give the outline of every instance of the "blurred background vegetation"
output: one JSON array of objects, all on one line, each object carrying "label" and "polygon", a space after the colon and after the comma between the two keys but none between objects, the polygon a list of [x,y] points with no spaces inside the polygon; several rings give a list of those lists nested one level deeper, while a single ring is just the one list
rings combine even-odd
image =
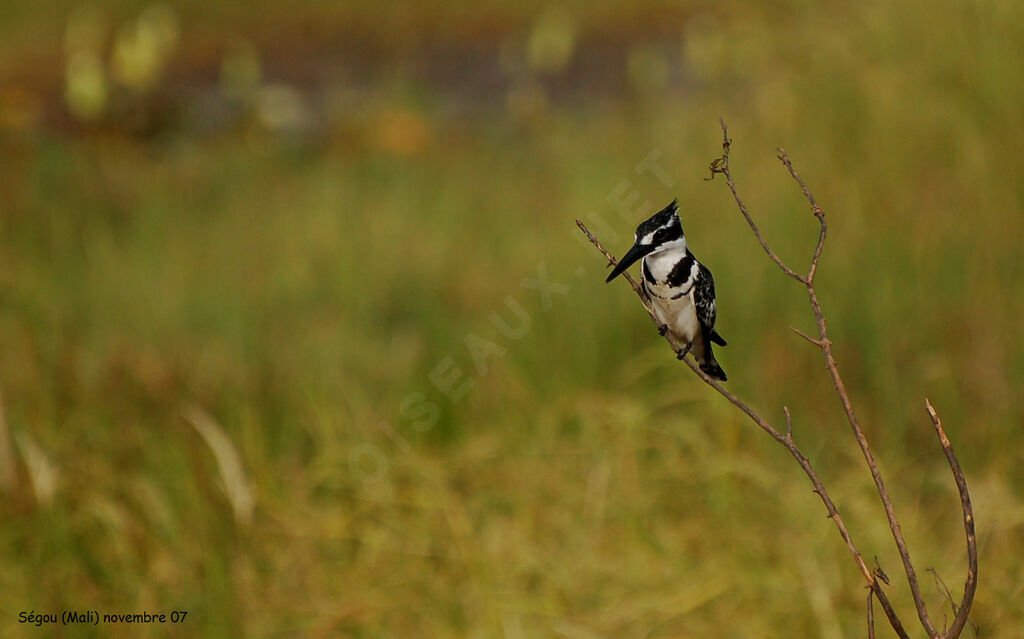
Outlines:
[{"label": "blurred background vegetation", "polygon": [[[885,472],[919,571],[934,566],[958,594],[965,560],[955,489],[923,408],[926,394],[940,412],[968,475],[978,520],[981,566],[974,620],[982,637],[1024,637],[1024,454],[1022,425],[1024,240],[1024,5],[1013,0],[910,2],[494,2],[143,2],[4,3],[0,13],[0,386],[1,633],[5,636],[358,637],[856,637],[865,635],[862,579],[802,474],[785,453],[676,361],[627,287],[603,284],[603,264],[576,236],[573,218],[604,220],[595,230],[617,254],[625,250],[646,200],[659,207],[678,196],[691,247],[716,274],[728,385],[776,420],[791,406],[798,440],[813,459],[866,557],[878,556],[905,622],[915,619],[884,516],[817,353],[788,330],[813,327],[804,293],[763,257],[720,181],[703,181],[720,147],[719,115],[731,125],[733,174],[768,240],[795,266],[809,258],[817,225],[774,154],[783,145],[827,212],[831,231],[818,279],[840,365]],[[30,629],[18,623],[18,611],[58,612],[68,608],[116,612],[188,610],[183,625]],[[635,167],[654,150],[673,185]],[[949,610],[924,572],[933,619]],[[529,280],[559,284],[546,301]],[[446,380],[466,393],[454,402],[442,388]],[[519,332],[498,331],[494,313]]]}]

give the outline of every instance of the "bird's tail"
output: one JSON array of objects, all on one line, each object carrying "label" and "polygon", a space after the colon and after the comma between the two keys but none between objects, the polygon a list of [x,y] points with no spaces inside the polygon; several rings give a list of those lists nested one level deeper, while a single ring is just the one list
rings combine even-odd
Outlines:
[{"label": "bird's tail", "polygon": [[700,363],[699,367],[705,374],[714,379],[721,381],[727,381],[727,375],[716,360],[711,359]]},{"label": "bird's tail", "polygon": [[710,340],[705,343],[704,356],[699,362],[699,366],[700,370],[710,377],[722,381],[727,381],[727,375],[715,358],[712,350],[712,346]]},{"label": "bird's tail", "polygon": [[729,379],[725,374],[715,357],[715,353],[712,349],[712,342],[719,344],[725,345],[725,340],[717,333],[713,330],[704,330],[701,326],[701,333],[700,337],[704,347],[694,354],[697,361],[697,365],[703,373],[709,377],[723,382]]}]

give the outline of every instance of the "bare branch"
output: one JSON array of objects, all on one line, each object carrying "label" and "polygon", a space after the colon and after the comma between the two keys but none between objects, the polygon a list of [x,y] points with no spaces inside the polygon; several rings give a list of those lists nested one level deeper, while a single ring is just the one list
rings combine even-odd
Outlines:
[{"label": "bare branch", "polygon": [[[607,251],[583,223],[581,220],[577,219],[576,224],[581,230],[587,238],[604,256],[608,261],[608,266],[616,266],[618,262],[614,255]],[[628,272],[624,272],[623,275],[637,294],[642,298],[646,308],[647,304],[646,298],[638,282],[636,282]]]},{"label": "bare branch", "polygon": [[869,589],[867,597],[867,617],[868,639],[875,639],[874,615],[873,610],[873,603],[874,591]]},{"label": "bare branch", "polygon": [[[940,419],[930,401],[926,398],[926,407],[954,477],[960,497],[967,546],[968,566],[963,598],[959,607],[953,605],[956,616],[946,636],[951,638],[959,636],[968,620],[977,586],[977,548],[972,504],[963,472],[949,440],[945,433]],[[952,605],[952,596],[949,601]]]},{"label": "bare branch", "polygon": [[801,280],[806,288],[818,328],[821,349],[825,357],[827,367],[849,423],[871,473],[906,573],[918,616],[929,637],[939,636],[927,612],[926,605],[921,594],[919,582],[900,525],[872,451],[861,428],[833,355],[825,320],[813,281],[813,277],[826,233],[824,213],[784,152],[780,150],[779,158],[801,189],[811,206],[813,214],[818,218],[821,229],[808,276]]},{"label": "bare branch", "polygon": [[781,270],[794,279],[804,284],[805,277],[797,273],[787,266],[769,246],[762,236],[758,228],[741,199],[734,184],[729,168],[729,157],[731,142],[724,119],[719,119],[723,135],[723,155],[710,163],[711,179],[717,174],[723,175],[741,213],[744,217],[762,248],[768,256]]},{"label": "bare branch", "polygon": [[782,162],[799,186],[812,207],[812,212],[819,221],[820,230],[818,239],[805,282],[808,286],[813,282],[827,233],[827,227],[823,210],[817,204],[814,197],[802,179],[794,169],[786,153],[782,148],[778,148],[778,159]]},{"label": "bare branch", "polygon": [[789,171],[791,175],[797,182],[805,196],[811,204],[813,214],[820,219],[824,217],[824,212],[817,204],[814,197],[802,179],[793,168],[791,163],[784,149],[778,147],[778,158],[785,166]]},{"label": "bare branch", "polygon": [[789,327],[792,331],[810,343],[822,349],[825,346],[821,340],[813,338],[809,336],[801,330],[794,327]]}]

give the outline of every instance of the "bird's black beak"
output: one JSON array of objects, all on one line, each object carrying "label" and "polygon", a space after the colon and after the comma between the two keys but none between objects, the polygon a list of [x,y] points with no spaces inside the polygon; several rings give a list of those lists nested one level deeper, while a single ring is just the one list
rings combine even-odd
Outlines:
[{"label": "bird's black beak", "polygon": [[634,263],[652,251],[654,247],[653,245],[644,245],[637,243],[624,255],[612,271],[606,280],[608,283]]}]

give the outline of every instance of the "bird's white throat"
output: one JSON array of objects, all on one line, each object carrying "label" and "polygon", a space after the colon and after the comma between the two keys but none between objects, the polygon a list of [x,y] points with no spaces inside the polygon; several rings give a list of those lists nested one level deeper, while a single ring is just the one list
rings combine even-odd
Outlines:
[{"label": "bird's white throat", "polygon": [[645,264],[653,277],[659,282],[664,282],[669,274],[677,263],[685,257],[687,248],[685,240],[682,238],[669,243],[648,255],[644,259]]}]

